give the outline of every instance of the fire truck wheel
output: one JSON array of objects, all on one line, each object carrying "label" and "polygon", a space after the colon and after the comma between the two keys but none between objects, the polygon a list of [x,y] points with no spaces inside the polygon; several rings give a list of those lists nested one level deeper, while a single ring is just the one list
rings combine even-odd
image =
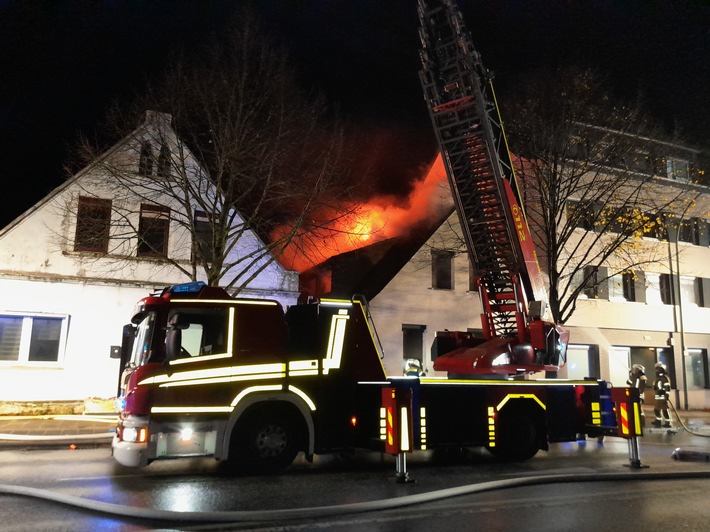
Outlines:
[{"label": "fire truck wheel", "polygon": [[298,424],[288,412],[277,409],[258,409],[246,415],[245,419],[238,423],[233,434],[230,447],[229,460],[239,471],[268,473],[282,470],[289,466],[295,458],[300,448],[301,434]]},{"label": "fire truck wheel", "polygon": [[497,429],[496,446],[487,446],[488,450],[495,456],[510,461],[522,461],[532,458],[540,448],[540,433],[538,416],[528,409],[524,408],[511,408],[510,410],[501,412],[500,420]]}]

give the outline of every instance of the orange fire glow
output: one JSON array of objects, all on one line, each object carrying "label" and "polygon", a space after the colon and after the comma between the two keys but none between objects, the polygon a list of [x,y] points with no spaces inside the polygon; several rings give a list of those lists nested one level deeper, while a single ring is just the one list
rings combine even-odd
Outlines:
[{"label": "orange fire glow", "polygon": [[409,228],[420,222],[438,215],[451,204],[451,194],[445,183],[445,170],[440,154],[432,164],[424,178],[416,183],[409,196],[405,199],[388,196],[380,196],[372,198],[366,203],[355,208],[353,214],[327,230],[327,237],[315,238],[311,235],[308,242],[301,238],[288,248],[280,260],[285,267],[299,271],[303,271],[335,255],[363,247],[382,240],[405,234]]}]

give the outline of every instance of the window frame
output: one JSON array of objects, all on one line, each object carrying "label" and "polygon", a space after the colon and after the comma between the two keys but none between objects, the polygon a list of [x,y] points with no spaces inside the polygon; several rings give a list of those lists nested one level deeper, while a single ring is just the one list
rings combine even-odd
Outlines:
[{"label": "window frame", "polygon": [[[83,252],[108,253],[110,237],[112,206],[112,199],[98,198],[87,196],[79,196],[77,204],[77,210],[73,249],[77,252]],[[101,224],[99,237],[99,231],[92,231],[97,224]],[[96,241],[100,245],[92,245],[91,241]],[[102,216],[94,216],[100,212]]]},{"label": "window frame", "polygon": [[[455,286],[454,273],[454,253],[446,250],[431,250],[432,279],[432,288],[439,290],[453,290]],[[448,283],[444,282],[445,278],[448,278]],[[448,284],[448,286],[443,285]]]},{"label": "window frame", "polygon": [[[0,360],[0,367],[14,367],[18,366],[27,367],[61,367],[65,361],[67,339],[68,335],[70,318],[68,314],[40,313],[18,312],[6,312],[4,311],[0,313],[0,317],[22,318],[18,351],[16,360]],[[33,335],[34,319],[52,319],[61,320],[59,335],[56,352],[56,360],[30,360]]]},{"label": "window frame", "polygon": [[[137,257],[152,257],[163,258],[168,256],[168,249],[170,233],[170,217],[171,211],[168,207],[152,204],[141,204],[138,231],[136,253]],[[153,245],[154,242],[145,236],[153,232],[157,234],[159,232],[153,227],[146,227],[156,221],[150,222],[148,220],[159,220],[163,223],[161,251],[157,251]]]}]

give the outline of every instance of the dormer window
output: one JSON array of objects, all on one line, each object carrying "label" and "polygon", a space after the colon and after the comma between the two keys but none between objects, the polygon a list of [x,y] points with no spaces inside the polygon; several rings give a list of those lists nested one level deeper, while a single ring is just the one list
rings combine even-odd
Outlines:
[{"label": "dormer window", "polygon": [[147,176],[151,176],[153,172],[153,162],[154,158],[152,146],[149,142],[144,142],[141,147],[138,170],[139,175]]}]

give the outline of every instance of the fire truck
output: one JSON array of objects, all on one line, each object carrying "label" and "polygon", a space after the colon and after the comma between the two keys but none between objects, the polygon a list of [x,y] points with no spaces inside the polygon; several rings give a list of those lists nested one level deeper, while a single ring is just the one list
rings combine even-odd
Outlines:
[{"label": "fire truck", "polygon": [[285,312],[277,301],[233,298],[221,288],[192,283],[174,286],[140,301],[124,333],[127,361],[123,375],[120,419],[112,448],[114,458],[125,466],[145,466],[153,460],[211,455],[242,470],[266,472],[286,468],[301,451],[309,458],[316,454],[365,449],[393,453],[481,446],[507,459],[527,459],[552,442],[576,440],[580,433],[595,435],[614,433],[606,383],[599,381],[450,379],[386,376],[375,328],[364,299],[328,300],[290,306]]},{"label": "fire truck", "polygon": [[447,377],[391,376],[384,371],[382,349],[365,299],[325,299],[283,308],[277,301],[233,298],[225,290],[196,283],[173,286],[139,301],[129,325],[124,328],[120,385],[122,405],[112,451],[114,458],[125,466],[144,466],[155,460],[208,455],[242,470],[268,472],[283,469],[302,451],[308,460],[319,454],[366,449],[397,455],[398,475],[403,471],[400,461],[408,452],[481,446],[504,459],[526,460],[554,442],[576,441],[581,433],[592,437],[618,434],[610,386],[600,380],[527,379],[531,372],[556,370],[564,361],[567,333],[543,317],[544,287],[522,208],[490,83],[455,5],[451,1],[420,2],[422,83],[477,277],[483,306],[484,341],[473,341],[464,333],[441,334],[435,367]]}]

